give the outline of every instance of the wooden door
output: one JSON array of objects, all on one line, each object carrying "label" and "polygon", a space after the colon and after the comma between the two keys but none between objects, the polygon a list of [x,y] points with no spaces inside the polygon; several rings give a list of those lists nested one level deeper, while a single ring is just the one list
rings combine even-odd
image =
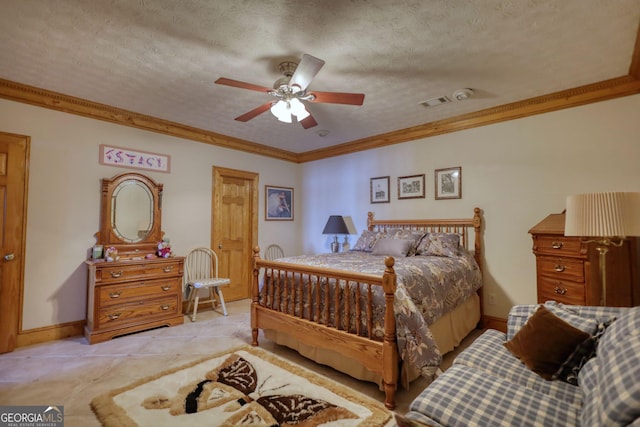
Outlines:
[{"label": "wooden door", "polygon": [[15,348],[22,315],[22,304],[24,261],[24,248],[26,225],[27,162],[30,143],[30,137],[9,134],[0,132],[0,353],[10,352]]},{"label": "wooden door", "polygon": [[212,227],[211,246],[217,254],[219,261],[219,276],[231,278],[231,284],[223,289],[224,299],[230,301],[249,298],[251,286],[251,264],[252,248],[257,245],[258,237],[258,174],[244,171],[213,167]]}]

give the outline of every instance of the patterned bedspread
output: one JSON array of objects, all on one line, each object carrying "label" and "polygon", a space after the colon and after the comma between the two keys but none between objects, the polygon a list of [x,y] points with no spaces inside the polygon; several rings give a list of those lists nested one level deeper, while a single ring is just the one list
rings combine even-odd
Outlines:
[{"label": "patterned bedspread", "polygon": [[[459,257],[425,256],[395,257],[395,270],[397,277],[397,284],[394,307],[396,318],[397,340],[400,356],[404,362],[419,370],[423,376],[432,378],[443,359],[428,327],[440,317],[453,309],[476,291],[482,284],[481,272],[473,256],[469,251],[461,249]],[[351,252],[308,255],[282,258],[277,261],[381,275],[384,271],[384,256],[358,251]],[[379,294],[375,295],[375,303],[380,305],[379,309],[374,310],[377,317],[375,335],[382,338],[383,294],[381,288]]]}]

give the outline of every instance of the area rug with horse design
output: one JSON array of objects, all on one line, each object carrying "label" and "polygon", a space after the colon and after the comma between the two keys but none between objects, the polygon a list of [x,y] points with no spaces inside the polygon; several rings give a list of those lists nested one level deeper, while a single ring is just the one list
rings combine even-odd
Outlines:
[{"label": "area rug with horse design", "polygon": [[325,377],[321,376],[261,349],[247,345],[176,368],[155,375],[97,397],[91,401],[91,407],[104,427],[127,426],[256,426],[308,427],[321,426],[381,426],[390,419],[391,415],[381,403]]}]

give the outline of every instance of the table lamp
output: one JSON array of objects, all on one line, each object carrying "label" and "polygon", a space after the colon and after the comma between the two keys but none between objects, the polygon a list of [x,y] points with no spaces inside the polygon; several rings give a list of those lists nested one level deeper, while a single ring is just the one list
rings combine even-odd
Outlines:
[{"label": "table lamp", "polygon": [[334,234],[334,239],[331,245],[332,252],[335,253],[339,252],[340,244],[339,245],[337,234],[349,234],[349,230],[345,222],[343,217],[338,215],[331,215],[328,220],[323,231],[323,234]]}]

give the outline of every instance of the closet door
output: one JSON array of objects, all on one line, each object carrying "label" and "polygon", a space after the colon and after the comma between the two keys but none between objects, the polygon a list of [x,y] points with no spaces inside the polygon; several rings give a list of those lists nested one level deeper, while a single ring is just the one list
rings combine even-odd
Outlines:
[{"label": "closet door", "polygon": [[26,215],[26,201],[27,165],[30,137],[0,133],[0,353],[11,352],[16,346],[22,312],[22,307],[24,260],[24,247]]},{"label": "closet door", "polygon": [[250,297],[251,283],[251,264],[252,248],[257,245],[258,203],[258,174],[251,172],[215,167],[213,167],[212,227],[211,246],[219,258],[219,277],[230,277],[231,283],[228,287],[222,288],[225,300],[231,301]]}]

